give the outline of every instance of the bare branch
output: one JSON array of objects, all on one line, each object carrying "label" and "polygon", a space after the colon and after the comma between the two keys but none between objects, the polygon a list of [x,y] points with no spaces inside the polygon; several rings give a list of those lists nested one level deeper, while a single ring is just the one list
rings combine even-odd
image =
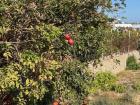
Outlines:
[{"label": "bare branch", "polygon": [[22,41],[16,42],[10,42],[4,41],[0,41],[0,44],[20,44],[24,43],[33,42],[35,40],[27,40],[29,41],[24,41],[20,42]]}]

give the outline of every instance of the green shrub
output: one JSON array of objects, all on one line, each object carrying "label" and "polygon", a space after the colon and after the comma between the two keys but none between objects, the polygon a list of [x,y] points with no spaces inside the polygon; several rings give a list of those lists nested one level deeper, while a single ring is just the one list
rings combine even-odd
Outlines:
[{"label": "green shrub", "polygon": [[124,85],[120,84],[115,84],[112,88],[113,91],[120,93],[124,93],[126,91],[126,87]]},{"label": "green shrub", "polygon": [[138,64],[136,59],[135,56],[130,56],[127,58],[126,65],[126,69],[129,70],[136,70],[140,69],[140,64]]},{"label": "green shrub", "polygon": [[136,82],[136,83],[133,84],[135,85],[132,85],[132,88],[137,91],[140,91],[140,82]]},{"label": "green shrub", "polygon": [[[40,78],[41,75],[44,79],[44,76],[48,75],[48,74],[47,70],[43,69],[43,68],[41,65],[41,61],[42,61],[40,56],[36,53],[31,51],[27,51],[27,50],[19,54],[20,61],[18,62],[12,62],[8,65],[2,68],[0,68],[0,72],[1,78],[0,82],[1,86],[0,85],[1,91],[2,92],[8,92],[12,97],[14,101],[14,104],[22,105],[31,104],[36,104],[37,101],[42,100],[46,92],[48,92],[48,87],[44,82],[45,80]],[[48,79],[46,78],[46,80],[50,80]]]},{"label": "green shrub", "polygon": [[103,90],[111,90],[113,85],[115,84],[117,79],[116,76],[115,76],[109,72],[100,72],[102,73],[97,73],[97,75],[95,77],[94,83],[96,87],[97,87]]},{"label": "green shrub", "polygon": [[104,91],[113,91],[117,92],[122,93],[126,91],[126,87],[125,86],[121,84],[117,84],[116,81],[117,83],[117,77],[111,73],[109,72],[99,72],[101,73],[97,73],[95,77],[93,82],[94,86],[94,90],[95,88],[96,90],[100,89]]}]

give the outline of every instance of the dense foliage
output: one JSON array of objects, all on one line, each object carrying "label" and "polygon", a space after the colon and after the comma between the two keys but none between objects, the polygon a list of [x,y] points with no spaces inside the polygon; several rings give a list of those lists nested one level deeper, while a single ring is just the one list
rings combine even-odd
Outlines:
[{"label": "dense foliage", "polygon": [[[99,58],[102,53],[104,46],[104,42],[106,38],[105,30],[108,30],[108,18],[106,14],[105,16],[106,11],[111,10],[122,7],[124,5],[124,0],[117,0],[113,7],[111,0],[47,0],[1,0],[0,3],[0,69],[0,85],[1,104],[27,105],[47,104],[51,104],[54,99],[58,99],[61,103],[65,103],[77,105],[80,105],[90,90],[89,87],[93,78],[88,71],[84,65],[81,61],[88,61],[93,60]],[[72,37],[75,41],[75,45],[71,48],[64,39],[64,33],[70,33]],[[80,61],[76,61],[75,59],[80,60]]]}]

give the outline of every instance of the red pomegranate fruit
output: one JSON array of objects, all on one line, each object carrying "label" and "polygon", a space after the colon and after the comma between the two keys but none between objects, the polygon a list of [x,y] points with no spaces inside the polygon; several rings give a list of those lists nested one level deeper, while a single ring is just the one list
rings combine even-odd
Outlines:
[{"label": "red pomegranate fruit", "polygon": [[65,37],[66,40],[70,40],[71,39],[70,34],[66,34]]},{"label": "red pomegranate fruit", "polygon": [[68,42],[72,47],[74,44],[74,43],[73,39],[69,39]]},{"label": "red pomegranate fruit", "polygon": [[58,101],[54,101],[52,105],[59,105]]}]

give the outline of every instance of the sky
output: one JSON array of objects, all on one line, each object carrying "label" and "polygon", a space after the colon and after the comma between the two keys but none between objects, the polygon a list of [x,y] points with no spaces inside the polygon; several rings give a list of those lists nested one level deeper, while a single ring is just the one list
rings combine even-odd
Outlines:
[{"label": "sky", "polygon": [[118,15],[120,17],[125,17],[127,18],[123,21],[128,22],[139,22],[140,24],[140,0],[126,0],[126,8],[125,9],[120,11]]}]

